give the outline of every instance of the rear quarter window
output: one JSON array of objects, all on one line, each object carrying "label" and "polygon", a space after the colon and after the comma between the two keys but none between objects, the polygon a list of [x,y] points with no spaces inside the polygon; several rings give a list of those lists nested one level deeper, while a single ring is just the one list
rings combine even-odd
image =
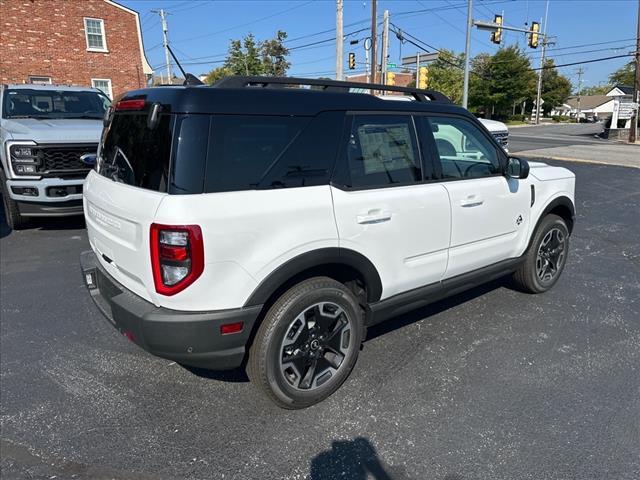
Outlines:
[{"label": "rear quarter window", "polygon": [[238,115],[216,115],[212,116],[205,185],[205,192],[217,192],[256,189],[291,188],[328,184],[336,155],[338,141],[342,130],[344,112],[325,112],[313,117]]}]

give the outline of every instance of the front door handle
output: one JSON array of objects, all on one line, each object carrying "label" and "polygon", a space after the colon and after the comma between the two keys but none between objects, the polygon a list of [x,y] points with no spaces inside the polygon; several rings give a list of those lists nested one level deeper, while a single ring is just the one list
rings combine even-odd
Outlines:
[{"label": "front door handle", "polygon": [[460,205],[467,208],[472,207],[480,206],[484,203],[484,199],[481,196],[473,194],[472,195],[468,195],[465,199],[461,200]]},{"label": "front door handle", "polygon": [[356,219],[358,224],[373,224],[385,222],[391,220],[393,214],[389,211],[380,209],[372,209],[365,213],[357,215]]}]

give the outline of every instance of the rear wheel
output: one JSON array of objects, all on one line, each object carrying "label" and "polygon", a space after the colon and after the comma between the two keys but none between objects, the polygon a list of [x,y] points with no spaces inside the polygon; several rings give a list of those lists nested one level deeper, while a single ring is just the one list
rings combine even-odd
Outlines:
[{"label": "rear wheel", "polygon": [[247,372],[252,382],[280,407],[291,409],[304,408],[321,401],[336,391],[348,376],[356,361],[364,334],[362,310],[353,294],[343,284],[326,277],[316,277],[297,284],[286,292],[272,305],[261,324],[249,353]]},{"label": "rear wheel", "polygon": [[549,214],[542,220],[535,233],[530,246],[525,255],[525,260],[521,267],[514,273],[514,281],[525,291],[531,293],[541,293],[550,289],[558,280],[565,266],[569,247],[569,232],[565,221],[557,215]]},{"label": "rear wheel", "polygon": [[18,206],[15,200],[11,199],[7,190],[6,179],[4,172],[0,169],[0,189],[5,217],[8,226],[13,230],[19,230],[27,223],[27,219],[20,215]]}]

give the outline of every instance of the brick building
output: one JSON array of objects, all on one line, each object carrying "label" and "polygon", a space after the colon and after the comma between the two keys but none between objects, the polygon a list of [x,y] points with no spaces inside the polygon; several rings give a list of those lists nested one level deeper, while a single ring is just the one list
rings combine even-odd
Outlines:
[{"label": "brick building", "polygon": [[102,90],[112,98],[128,90],[145,86],[148,78],[153,72],[145,56],[138,13],[111,0],[0,0],[0,83],[45,83],[93,86]]},{"label": "brick building", "polygon": [[[394,85],[404,87],[408,86],[413,81],[415,86],[415,73],[401,72],[392,72],[395,74],[394,81]],[[361,74],[350,75],[346,76],[345,80],[354,82],[363,83],[368,83],[370,79],[368,74],[361,73]],[[378,73],[377,77],[381,76]]]}]

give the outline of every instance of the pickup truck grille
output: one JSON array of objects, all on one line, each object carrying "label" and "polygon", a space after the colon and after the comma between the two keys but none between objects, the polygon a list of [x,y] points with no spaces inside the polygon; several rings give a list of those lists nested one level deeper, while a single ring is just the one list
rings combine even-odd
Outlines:
[{"label": "pickup truck grille", "polygon": [[503,148],[507,148],[508,144],[508,138],[509,134],[508,130],[503,132],[496,132],[492,134],[497,141]]},{"label": "pickup truck grille", "polygon": [[38,173],[46,175],[49,174],[56,174],[56,176],[66,176],[80,173],[83,175],[92,168],[84,163],[80,158],[83,155],[88,153],[95,154],[97,150],[97,144],[89,144],[87,145],[44,146],[38,148],[38,156],[40,163]]}]

